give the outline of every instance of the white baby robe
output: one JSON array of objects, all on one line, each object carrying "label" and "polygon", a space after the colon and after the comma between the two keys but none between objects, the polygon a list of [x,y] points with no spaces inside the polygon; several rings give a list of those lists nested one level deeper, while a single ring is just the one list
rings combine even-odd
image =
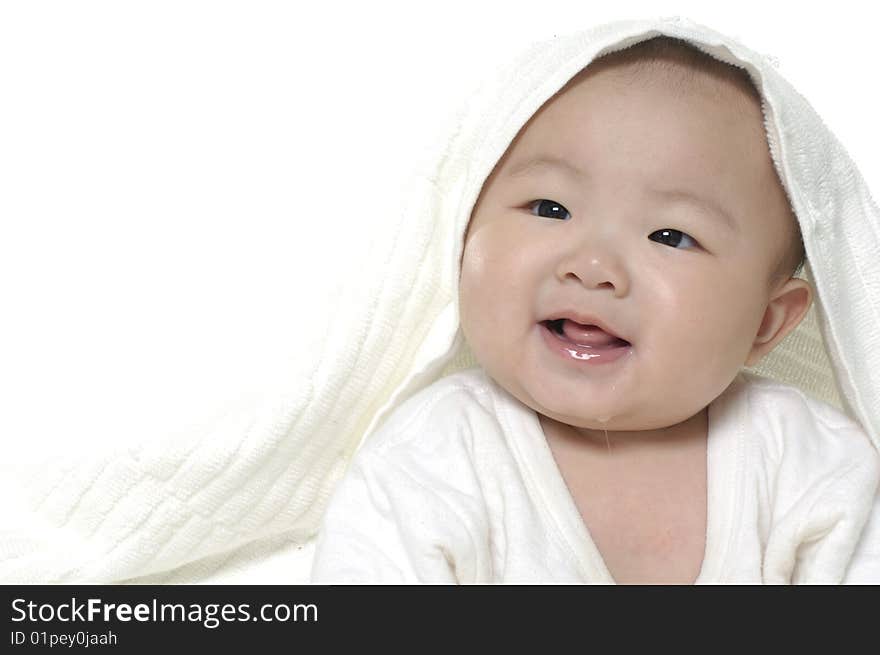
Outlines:
[{"label": "white baby robe", "polygon": [[[438,380],[402,404],[356,454],[351,467],[330,500],[316,547],[312,581],[322,583],[614,583],[557,468],[535,412],[512,396],[476,367]],[[798,389],[743,371],[709,407],[707,479],[707,530],[704,560],[696,583],[803,583],[880,582],[880,553],[866,549],[880,542],[880,533],[862,542],[880,477],[880,461],[862,427],[831,406],[811,398]],[[880,532],[876,516],[870,530]]]}]

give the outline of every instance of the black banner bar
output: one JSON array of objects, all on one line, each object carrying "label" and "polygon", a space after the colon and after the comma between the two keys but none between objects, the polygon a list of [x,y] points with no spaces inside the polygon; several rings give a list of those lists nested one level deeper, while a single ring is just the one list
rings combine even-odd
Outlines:
[{"label": "black banner bar", "polygon": [[570,639],[608,637],[620,645],[649,634],[656,643],[675,644],[681,633],[695,626],[729,631],[730,625],[779,628],[791,620],[791,630],[826,625],[835,612],[844,612],[849,624],[857,623],[858,607],[866,618],[873,610],[878,589],[871,587],[761,588],[740,586],[721,587],[441,586],[112,586],[73,585],[67,586],[0,586],[6,632],[0,636],[0,653],[13,653],[41,649],[103,649],[125,653],[217,648],[224,653],[275,647],[336,649],[352,647],[352,638],[363,646],[410,642],[413,650],[445,642],[452,648],[478,636],[515,643],[528,636],[545,635]]}]

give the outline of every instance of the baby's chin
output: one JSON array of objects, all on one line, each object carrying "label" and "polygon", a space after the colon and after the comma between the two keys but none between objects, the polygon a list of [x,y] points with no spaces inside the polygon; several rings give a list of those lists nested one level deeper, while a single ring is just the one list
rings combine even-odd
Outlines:
[{"label": "baby's chin", "polygon": [[558,413],[546,408],[533,408],[544,420],[548,420],[582,431],[593,432],[597,434],[633,432],[644,433],[667,432],[670,428],[674,428],[681,422],[662,416],[650,416],[633,412],[616,414],[609,410],[605,415],[600,412],[594,412],[595,415]]},{"label": "baby's chin", "polygon": [[[494,368],[491,361],[483,361],[477,356],[477,361],[494,381],[521,402],[540,415],[557,422],[576,428],[600,431],[646,431],[667,428],[677,423],[676,416],[671,414],[670,399],[668,395],[661,395],[655,398],[646,398],[637,391],[642,386],[628,376],[621,377],[610,382],[601,382],[585,385],[542,375],[536,368],[530,368],[528,364],[512,368],[503,364]],[[684,417],[687,411],[678,411]]]},{"label": "baby's chin", "polygon": [[610,409],[605,414],[601,411],[595,412],[591,415],[579,414],[580,415],[561,414],[545,408],[532,408],[539,414],[556,422],[575,428],[602,431],[615,431],[613,432],[652,429],[643,427],[633,427],[641,425],[638,421],[633,421],[631,417],[620,414],[615,415]]},{"label": "baby's chin", "polygon": [[540,415],[559,423],[579,428],[614,431],[648,429],[652,428],[640,427],[645,422],[639,420],[639,416],[633,416],[630,409],[618,401],[603,403],[580,402],[576,399],[551,395],[553,391],[546,389],[539,389],[534,391],[526,390],[512,393],[524,404]]},{"label": "baby's chin", "polygon": [[[531,393],[527,390],[514,395],[538,414],[559,423],[575,428],[599,431],[620,432],[651,431],[668,428],[677,424],[682,420],[667,413],[671,408],[659,398],[659,406],[647,406],[642,402],[627,402],[632,397],[628,394],[621,394],[604,402],[592,402],[575,398],[565,398],[564,394],[554,395],[549,389],[535,389]],[[681,414],[689,414],[685,409]]]}]

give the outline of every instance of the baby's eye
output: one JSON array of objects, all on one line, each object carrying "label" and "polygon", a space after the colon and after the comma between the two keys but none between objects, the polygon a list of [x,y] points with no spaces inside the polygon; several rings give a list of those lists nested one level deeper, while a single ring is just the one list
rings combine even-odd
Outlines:
[{"label": "baby's eye", "polygon": [[[672,229],[663,229],[654,232],[648,237],[653,240],[676,248],[684,242],[686,248],[700,245],[689,235],[680,231]],[[656,234],[658,238],[654,238]]]},{"label": "baby's eye", "polygon": [[[533,208],[537,207],[538,213],[537,215],[546,218],[552,218],[562,220],[566,220],[566,213],[570,218],[570,213],[560,204],[548,199],[539,199],[530,203],[529,208],[534,210]],[[541,213],[543,211],[547,214]]]}]

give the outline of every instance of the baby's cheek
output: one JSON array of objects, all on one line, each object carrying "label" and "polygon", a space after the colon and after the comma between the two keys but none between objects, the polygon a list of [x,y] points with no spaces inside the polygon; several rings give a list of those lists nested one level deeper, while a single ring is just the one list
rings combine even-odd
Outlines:
[{"label": "baby's cheek", "polygon": [[478,249],[467,248],[462,259],[462,268],[459,283],[459,308],[462,326],[467,337],[479,315],[479,309],[482,303],[481,294],[483,287],[482,281],[485,275],[486,267],[485,258]]},{"label": "baby's cheek", "polygon": [[460,291],[464,297],[476,302],[479,297],[491,297],[494,288],[505,267],[503,256],[499,251],[497,239],[494,238],[491,230],[484,228],[471,232],[466,243],[462,259],[462,267],[460,279]]},{"label": "baby's cheek", "polygon": [[486,268],[486,259],[484,254],[470,239],[465,246],[462,258],[459,282],[460,293],[463,295],[470,292],[476,286],[475,281],[481,277]]}]

